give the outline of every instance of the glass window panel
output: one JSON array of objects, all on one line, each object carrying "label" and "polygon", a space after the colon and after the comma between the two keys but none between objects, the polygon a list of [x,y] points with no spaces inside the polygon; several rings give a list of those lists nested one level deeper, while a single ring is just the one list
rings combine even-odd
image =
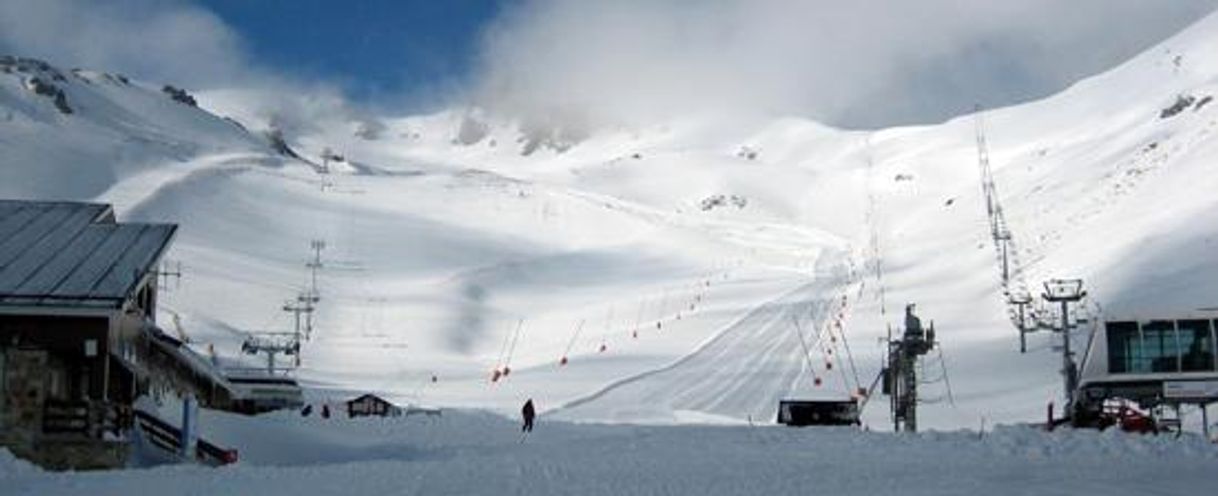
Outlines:
[{"label": "glass window panel", "polygon": [[1187,372],[1196,371],[1215,371],[1213,336],[1210,329],[1210,321],[1204,320],[1178,320],[1179,344],[1182,351],[1181,361],[1183,371]]},{"label": "glass window panel", "polygon": [[1175,330],[1175,323],[1171,321],[1152,321],[1142,325],[1142,349],[1144,359],[1138,371],[1161,373],[1166,372],[1171,373],[1179,371],[1179,358],[1180,352]]},{"label": "glass window panel", "polygon": [[1114,374],[1134,372],[1134,359],[1140,355],[1141,344],[1137,322],[1107,322],[1106,326],[1108,349],[1109,372]]}]

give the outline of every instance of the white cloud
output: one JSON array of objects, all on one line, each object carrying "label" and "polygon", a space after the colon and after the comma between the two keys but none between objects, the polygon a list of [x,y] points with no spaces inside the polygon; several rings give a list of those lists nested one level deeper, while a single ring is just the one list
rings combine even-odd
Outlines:
[{"label": "white cloud", "polygon": [[216,16],[205,10],[180,1],[132,0],[89,1],[85,0],[0,0],[0,51],[18,55],[43,58],[56,65],[126,72],[132,75],[154,81],[196,85],[225,85],[254,75],[242,50],[240,38]]},{"label": "white cloud", "polygon": [[809,115],[838,125],[859,126],[935,121],[971,107],[973,103],[1004,104],[1046,95],[1082,77],[1114,65],[1213,10],[1218,0],[1069,0],[972,1],[950,0],[862,0],[851,2],[820,0],[621,0],[606,2],[528,0],[510,9],[487,32],[475,93],[483,104],[501,111],[537,115],[575,115],[601,122],[635,122],[700,112]]},{"label": "white cloud", "polygon": [[274,124],[292,134],[324,119],[347,120],[362,118],[362,113],[352,109],[337,86],[328,81],[306,81],[281,75],[273,68],[255,63],[247,54],[241,36],[216,15],[185,0],[0,0],[0,53],[40,58],[62,68],[80,67],[120,73],[156,84],[172,84],[186,87],[199,97],[204,106],[216,112],[240,118],[247,126],[258,129]]}]

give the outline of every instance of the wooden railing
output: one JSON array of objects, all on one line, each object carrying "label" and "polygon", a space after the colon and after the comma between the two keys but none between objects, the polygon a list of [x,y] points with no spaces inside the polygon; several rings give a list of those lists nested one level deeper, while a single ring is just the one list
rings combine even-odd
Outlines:
[{"label": "wooden railing", "polygon": [[[135,410],[134,417],[139,427],[152,445],[172,454],[177,454],[181,452],[181,430],[154,415],[140,410]],[[208,465],[217,466],[235,463],[239,457],[236,450],[222,448],[200,438],[196,442],[195,457],[198,462]]]},{"label": "wooden railing", "polygon": [[109,432],[118,435],[130,427],[130,416],[122,413],[126,410],[123,406],[102,401],[78,400],[61,400],[49,399],[44,402],[43,410],[42,433],[49,435],[73,435],[91,438],[100,438],[104,433]]}]

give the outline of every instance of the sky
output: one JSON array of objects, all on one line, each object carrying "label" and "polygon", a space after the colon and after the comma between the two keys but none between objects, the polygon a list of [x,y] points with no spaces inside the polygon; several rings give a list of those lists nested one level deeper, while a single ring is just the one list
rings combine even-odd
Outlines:
[{"label": "sky", "polygon": [[404,94],[441,92],[444,87],[458,84],[467,78],[479,46],[480,31],[510,3],[492,0],[364,0],[345,2],[328,0],[199,0],[198,5],[212,12],[245,39],[250,58],[296,78],[329,80],[338,84],[354,99],[369,101],[394,101]]},{"label": "sky", "polygon": [[699,113],[723,115],[804,116],[842,127],[872,127],[937,122],[971,109],[973,105],[999,106],[1045,97],[1084,77],[1111,68],[1216,9],[1218,0],[1035,0],[1005,1],[917,0],[617,0],[610,2],[566,0],[364,0],[345,2],[318,0],[0,0],[0,52],[42,57],[57,65],[90,67],[201,90],[240,87],[328,91],[380,113],[420,112],[466,102],[514,116],[598,125],[644,123]]}]

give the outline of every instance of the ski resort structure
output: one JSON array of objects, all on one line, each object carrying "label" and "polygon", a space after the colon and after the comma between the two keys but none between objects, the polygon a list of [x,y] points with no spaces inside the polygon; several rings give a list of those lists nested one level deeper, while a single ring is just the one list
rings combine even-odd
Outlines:
[{"label": "ski resort structure", "polygon": [[135,398],[147,391],[152,378],[146,364],[147,354],[138,353],[150,327],[155,326],[157,291],[155,269],[173,239],[177,226],[165,224],[118,223],[110,205],[88,203],[0,201],[0,445],[52,467],[114,467],[126,464],[127,443],[113,441],[115,434],[131,429]]}]

